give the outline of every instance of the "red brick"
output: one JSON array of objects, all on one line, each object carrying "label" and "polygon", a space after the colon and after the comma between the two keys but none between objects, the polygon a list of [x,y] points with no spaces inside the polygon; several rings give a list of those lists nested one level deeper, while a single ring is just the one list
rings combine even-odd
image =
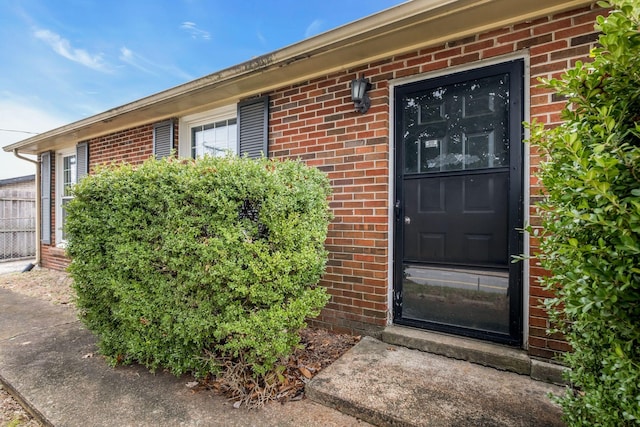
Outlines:
[{"label": "red brick", "polygon": [[517,42],[516,47],[517,50],[521,50],[527,48],[552,41],[552,34],[545,34],[523,40]]},{"label": "red brick", "polygon": [[488,49],[482,51],[482,58],[489,58],[501,55],[515,51],[515,44],[511,43],[512,44],[507,44]]},{"label": "red brick", "polygon": [[510,28],[504,27],[506,28],[502,28],[479,34],[478,40],[490,38],[495,38],[501,35],[509,33],[511,30]]},{"label": "red brick", "polygon": [[597,7],[595,10],[573,17],[573,25],[579,25],[584,23],[588,23],[593,24],[598,16],[608,16],[608,10]]},{"label": "red brick", "polygon": [[404,77],[412,75],[417,74],[420,72],[420,67],[415,66],[417,67],[410,68],[406,68],[399,70],[397,70],[395,74],[397,78]]},{"label": "red brick", "polygon": [[497,37],[498,43],[505,43],[517,41],[526,39],[531,37],[531,29],[527,28],[519,31],[510,32],[504,35]]},{"label": "red brick", "polygon": [[534,67],[531,68],[531,76],[545,75],[550,73],[554,71],[564,71],[567,67],[567,61],[558,61],[556,62],[552,62]]},{"label": "red brick", "polygon": [[463,64],[476,61],[480,59],[480,54],[479,52],[475,52],[470,54],[458,57],[452,58],[450,62],[452,66]]},{"label": "red brick", "polygon": [[478,50],[482,50],[493,47],[495,44],[495,40],[491,39],[487,39],[489,40],[484,40],[479,42],[470,44],[465,46],[463,46],[463,52],[466,53],[473,52]]},{"label": "red brick", "polygon": [[453,48],[438,52],[434,54],[434,59],[438,60],[451,57],[460,55],[462,51],[462,47],[457,47]]},{"label": "red brick", "polygon": [[553,61],[565,58],[580,57],[584,57],[589,54],[590,49],[589,45],[583,45],[574,47],[561,50],[550,53],[550,60]]},{"label": "red brick", "polygon": [[554,52],[560,49],[564,49],[564,48],[568,47],[568,43],[566,39],[562,39],[564,40],[559,40],[530,47],[530,52],[532,56],[541,54],[546,53]]},{"label": "red brick", "polygon": [[594,23],[590,22],[585,24],[574,26],[569,27],[563,30],[557,31],[554,36],[557,39],[567,38],[579,35],[593,33],[594,31]]},{"label": "red brick", "polygon": [[533,27],[533,34],[536,35],[551,33],[557,30],[563,29],[572,26],[571,18],[567,17],[568,18],[551,21],[552,22],[537,26]]}]

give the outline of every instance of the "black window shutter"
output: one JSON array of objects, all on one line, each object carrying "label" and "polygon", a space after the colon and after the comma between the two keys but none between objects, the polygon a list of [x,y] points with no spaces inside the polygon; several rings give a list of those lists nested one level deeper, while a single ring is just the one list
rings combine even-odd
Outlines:
[{"label": "black window shutter", "polygon": [[153,152],[156,158],[159,159],[169,156],[173,148],[174,132],[174,120],[168,120],[154,124],[153,131]]},{"label": "black window shutter", "polygon": [[41,221],[41,242],[44,244],[51,244],[51,163],[52,159],[51,152],[46,152],[41,154],[40,171],[40,182],[41,192],[40,199]]},{"label": "black window shutter", "polygon": [[84,142],[77,144],[76,149],[77,175],[77,181],[80,181],[83,177],[87,175],[89,171],[89,149],[88,142]]},{"label": "black window shutter", "polygon": [[243,101],[238,104],[238,127],[239,155],[242,156],[246,155],[250,158],[259,158],[263,156],[268,157],[268,110],[269,102],[268,95],[260,98]]}]

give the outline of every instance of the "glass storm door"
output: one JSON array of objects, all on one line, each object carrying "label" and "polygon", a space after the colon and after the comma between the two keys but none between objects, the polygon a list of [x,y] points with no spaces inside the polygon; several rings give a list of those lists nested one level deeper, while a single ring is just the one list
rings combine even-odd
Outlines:
[{"label": "glass storm door", "polygon": [[521,265],[511,262],[511,256],[522,253],[520,232],[522,197],[522,133],[523,65],[520,60],[395,87],[396,185],[394,319],[395,323],[420,327],[518,345],[522,339]]}]

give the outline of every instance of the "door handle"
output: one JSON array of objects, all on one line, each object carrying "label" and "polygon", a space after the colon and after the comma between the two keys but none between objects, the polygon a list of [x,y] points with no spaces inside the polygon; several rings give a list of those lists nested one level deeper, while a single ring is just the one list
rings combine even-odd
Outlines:
[{"label": "door handle", "polygon": [[408,225],[411,223],[411,218],[407,216],[405,216],[404,218],[404,222],[407,226]]}]

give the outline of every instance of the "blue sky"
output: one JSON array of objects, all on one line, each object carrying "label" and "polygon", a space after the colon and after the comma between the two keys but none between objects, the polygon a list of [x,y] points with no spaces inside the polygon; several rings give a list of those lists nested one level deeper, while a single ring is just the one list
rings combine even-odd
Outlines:
[{"label": "blue sky", "polygon": [[[43,132],[172,87],[278,49],[401,3],[402,0],[170,0],[2,0],[0,7],[0,147],[31,136],[27,132]],[[0,179],[35,173],[34,166],[2,151],[0,155]]]}]

